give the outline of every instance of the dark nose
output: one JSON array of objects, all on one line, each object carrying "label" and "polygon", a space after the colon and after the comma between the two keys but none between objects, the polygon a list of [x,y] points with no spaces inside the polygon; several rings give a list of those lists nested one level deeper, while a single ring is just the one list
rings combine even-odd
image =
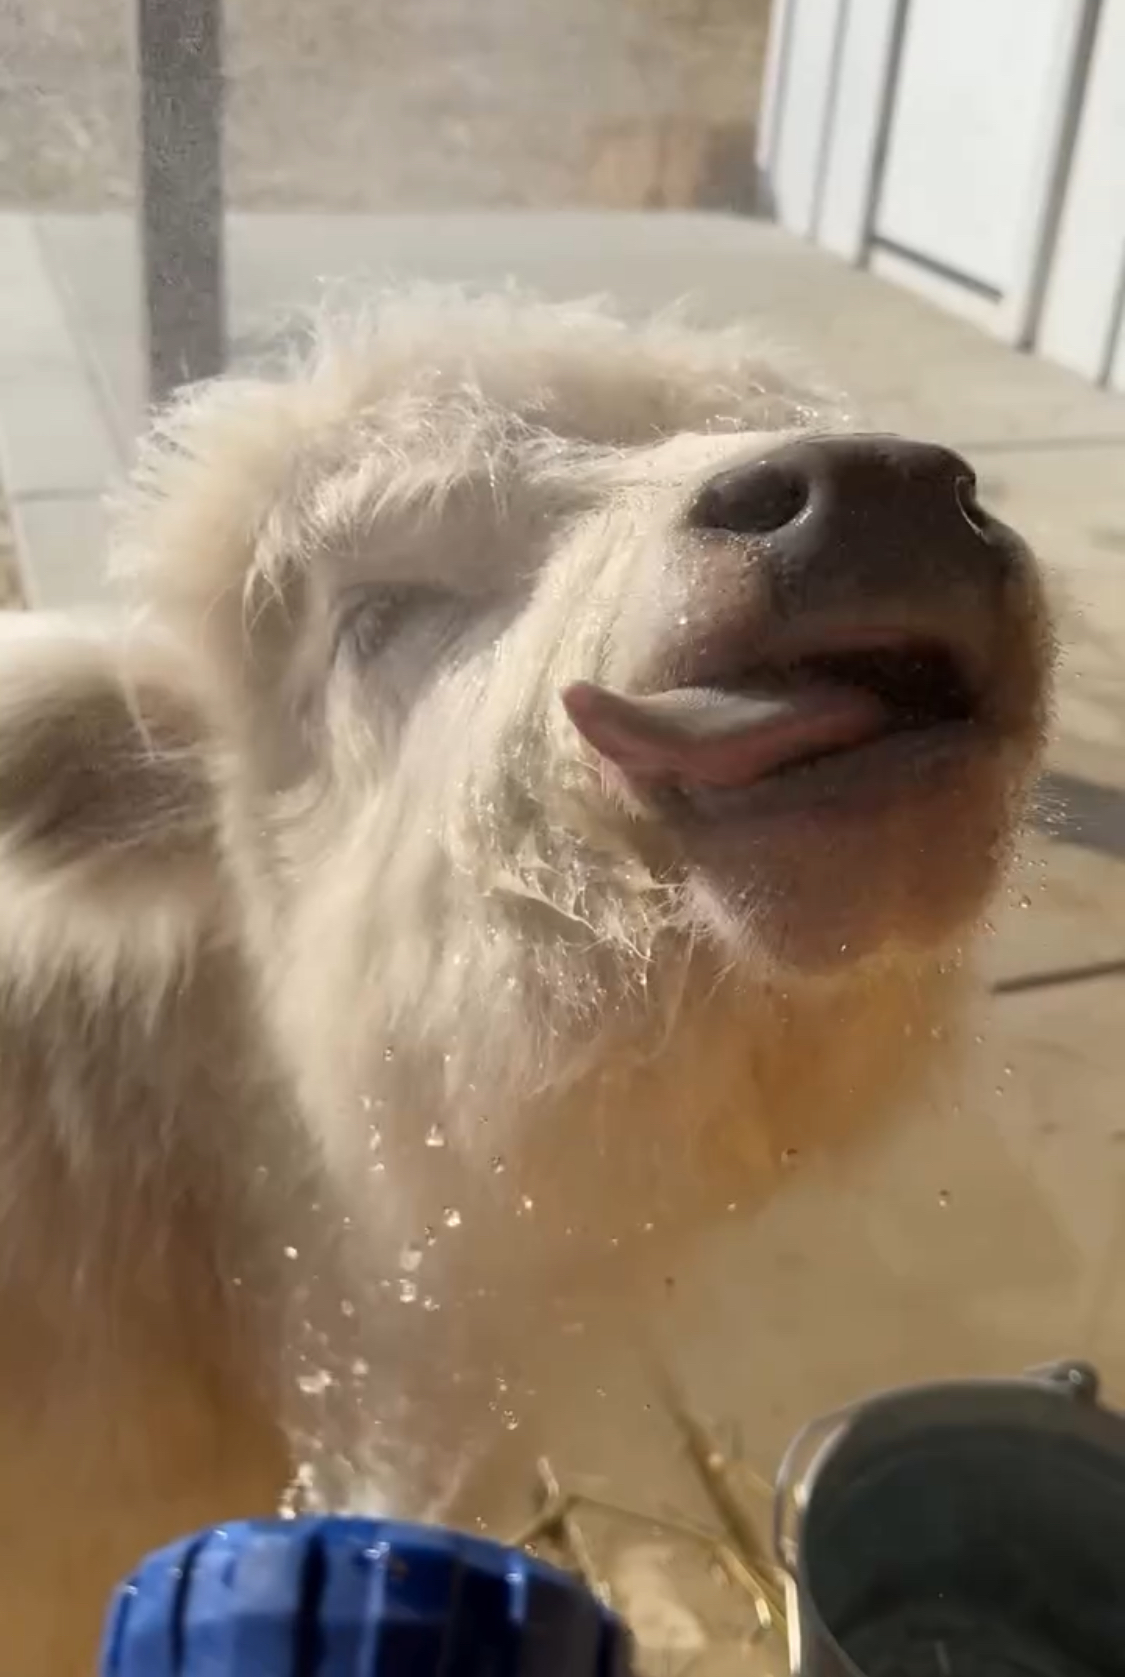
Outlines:
[{"label": "dark nose", "polygon": [[829,605],[833,594],[912,597],[963,585],[978,595],[1008,571],[1022,547],[1015,535],[979,507],[973,470],[957,453],[943,447],[887,435],[812,436],[786,443],[761,460],[727,469],[703,486],[688,517],[694,529],[751,538],[770,568],[780,606],[788,593],[791,605]]}]

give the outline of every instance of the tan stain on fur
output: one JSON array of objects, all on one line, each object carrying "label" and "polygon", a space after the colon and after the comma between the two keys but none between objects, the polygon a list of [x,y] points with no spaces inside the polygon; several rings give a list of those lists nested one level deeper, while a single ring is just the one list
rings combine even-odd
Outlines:
[{"label": "tan stain on fur", "polygon": [[[150,438],[117,550],[138,611],[122,626],[14,616],[0,632],[0,1469],[0,1611],[6,1666],[26,1677],[87,1673],[105,1591],[132,1558],[187,1526],[275,1507],[297,1457],[311,1461],[322,1496],[471,1513],[479,1444],[497,1425],[491,1369],[595,1298],[629,1316],[668,1261],[733,1202],[749,1210],[775,1189],[787,1150],[830,1155],[875,1132],[926,1076],[965,983],[956,954],[1003,866],[1042,727],[1042,704],[1029,702],[1007,750],[962,786],[960,847],[907,808],[872,839],[805,830],[789,873],[767,857],[734,897],[679,862],[657,820],[610,794],[560,710],[559,687],[580,676],[637,682],[693,604],[718,615],[746,605],[744,574],[692,549],[680,513],[708,473],[806,428],[847,424],[839,408],[778,369],[753,332],[698,333],[671,317],[631,328],[600,308],[422,294],[388,300],[343,330],[327,321],[307,357],[278,379],[234,380],[186,396]],[[858,935],[854,952],[818,975],[783,957],[792,933],[815,921],[845,874]],[[1046,684],[1047,639],[1031,577],[1015,632]],[[924,886],[931,863],[949,885],[939,913]],[[401,1253],[425,1252],[412,1298]]]}]

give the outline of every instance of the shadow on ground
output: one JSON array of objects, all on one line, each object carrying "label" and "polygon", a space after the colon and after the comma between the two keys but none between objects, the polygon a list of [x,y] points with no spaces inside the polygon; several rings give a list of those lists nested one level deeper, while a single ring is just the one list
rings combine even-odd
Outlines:
[{"label": "shadow on ground", "polygon": [[1064,772],[1052,771],[1043,776],[1039,791],[1040,812],[1038,826],[1046,836],[1120,860],[1125,859],[1125,790]]}]

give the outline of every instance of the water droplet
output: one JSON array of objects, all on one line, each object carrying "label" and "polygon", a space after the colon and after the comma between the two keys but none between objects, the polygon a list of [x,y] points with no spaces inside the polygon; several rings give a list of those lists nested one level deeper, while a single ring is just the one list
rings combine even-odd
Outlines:
[{"label": "water droplet", "polygon": [[284,1247],[284,1255],[288,1260],[292,1261],[297,1259],[299,1255],[298,1249],[294,1246],[288,1245]]},{"label": "water droplet", "polygon": [[417,1270],[423,1261],[424,1251],[421,1245],[415,1242],[408,1242],[403,1247],[399,1255],[399,1267],[404,1271],[411,1273]]},{"label": "water droplet", "polygon": [[505,1429],[511,1432],[517,1430],[519,1426],[519,1420],[515,1413],[509,1410],[505,1410],[502,1414],[502,1421]]},{"label": "water droplet", "polygon": [[321,1369],[299,1377],[297,1383],[302,1393],[309,1396],[321,1395],[331,1388],[334,1383],[333,1377],[327,1370]]},{"label": "water droplet", "polygon": [[842,954],[847,952],[849,947],[847,942],[842,942],[839,946],[839,952]]},{"label": "water droplet", "polygon": [[379,1160],[369,1166],[368,1174],[378,1176],[386,1173],[386,1169],[385,1161]]},{"label": "water droplet", "polygon": [[360,1096],[360,1103],[361,1109],[365,1112],[371,1112],[373,1105],[372,1098],[365,1094]]},{"label": "water droplet", "polygon": [[983,1046],[985,1039],[983,1034],[978,1033],[973,1035],[973,1043],[978,1046]]},{"label": "water droplet", "polygon": [[938,1204],[943,1208],[947,1207],[950,1203],[951,1199],[951,1195],[949,1190],[944,1188],[938,1191]]},{"label": "water droplet", "polygon": [[422,1309],[428,1313],[437,1312],[440,1308],[439,1302],[431,1295],[426,1295],[422,1300]]},{"label": "water droplet", "polygon": [[341,1315],[348,1319],[354,1318],[356,1311],[356,1305],[349,1299],[343,1299],[340,1304],[340,1311]]},{"label": "water droplet", "polygon": [[423,1240],[426,1247],[431,1248],[436,1244],[437,1236],[433,1226],[426,1224],[423,1230]]},{"label": "water droplet", "polygon": [[506,1168],[505,1160],[497,1154],[490,1159],[490,1168],[494,1174],[502,1174]]},{"label": "water droplet", "polygon": [[425,1144],[428,1148],[439,1149],[446,1147],[446,1135],[439,1125],[434,1124],[426,1131]]},{"label": "water droplet", "polygon": [[370,1366],[366,1359],[361,1357],[355,1359],[352,1363],[351,1368],[353,1375],[359,1379],[364,1379],[370,1374]]},{"label": "water droplet", "polygon": [[596,1387],[596,1396],[600,1399],[604,1399],[607,1395],[605,1387]]},{"label": "water droplet", "polygon": [[1014,1067],[1010,1064],[1005,1064],[1002,1069],[1004,1078],[1011,1078],[1014,1074]]},{"label": "water droplet", "polygon": [[1018,907],[1023,910],[1032,908],[1032,901],[1029,895],[1023,894],[1018,898]]},{"label": "water droplet", "polygon": [[786,1147],[781,1154],[781,1163],[784,1168],[789,1169],[795,1167],[799,1160],[799,1156],[798,1149],[794,1147]]},{"label": "water droplet", "polygon": [[519,1214],[530,1213],[534,1208],[534,1201],[532,1197],[526,1194],[521,1196],[519,1204]]},{"label": "water droplet", "polygon": [[391,1063],[394,1058],[394,1049],[391,1045],[384,1048],[383,1055],[383,1059],[385,1063]]},{"label": "water droplet", "polygon": [[501,1394],[506,1393],[509,1388],[507,1380],[499,1375],[496,1380],[496,1390]]},{"label": "water droplet", "polygon": [[729,1202],[726,1207],[727,1213],[733,1213],[737,1211],[737,1202]]},{"label": "water droplet", "polygon": [[240,1276],[233,1276],[231,1279],[231,1286],[236,1289],[243,1287],[243,1278]]},{"label": "water droplet", "polygon": [[404,1277],[399,1280],[398,1287],[398,1297],[400,1302],[407,1304],[414,1303],[418,1296],[417,1284],[411,1279]]},{"label": "water droplet", "polygon": [[654,1230],[654,1223],[651,1221],[646,1221],[643,1225],[643,1232],[650,1233]]},{"label": "water droplet", "polygon": [[450,1229],[454,1229],[462,1225],[462,1217],[460,1211],[454,1207],[444,1207],[442,1213],[442,1222],[445,1227]]},{"label": "water droplet", "polygon": [[378,1128],[374,1128],[369,1132],[368,1143],[368,1148],[371,1153],[376,1153],[381,1150],[383,1143],[383,1138],[382,1133]]}]

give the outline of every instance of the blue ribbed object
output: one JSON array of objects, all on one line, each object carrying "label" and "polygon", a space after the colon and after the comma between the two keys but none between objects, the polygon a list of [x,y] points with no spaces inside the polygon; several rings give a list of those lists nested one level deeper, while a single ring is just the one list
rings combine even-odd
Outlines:
[{"label": "blue ribbed object", "polygon": [[237,1523],[196,1534],[148,1557],[114,1597],[103,1645],[100,1677],[627,1677],[630,1667],[628,1638],[618,1619],[572,1576],[499,1544],[433,1527],[367,1519],[311,1518]]}]

